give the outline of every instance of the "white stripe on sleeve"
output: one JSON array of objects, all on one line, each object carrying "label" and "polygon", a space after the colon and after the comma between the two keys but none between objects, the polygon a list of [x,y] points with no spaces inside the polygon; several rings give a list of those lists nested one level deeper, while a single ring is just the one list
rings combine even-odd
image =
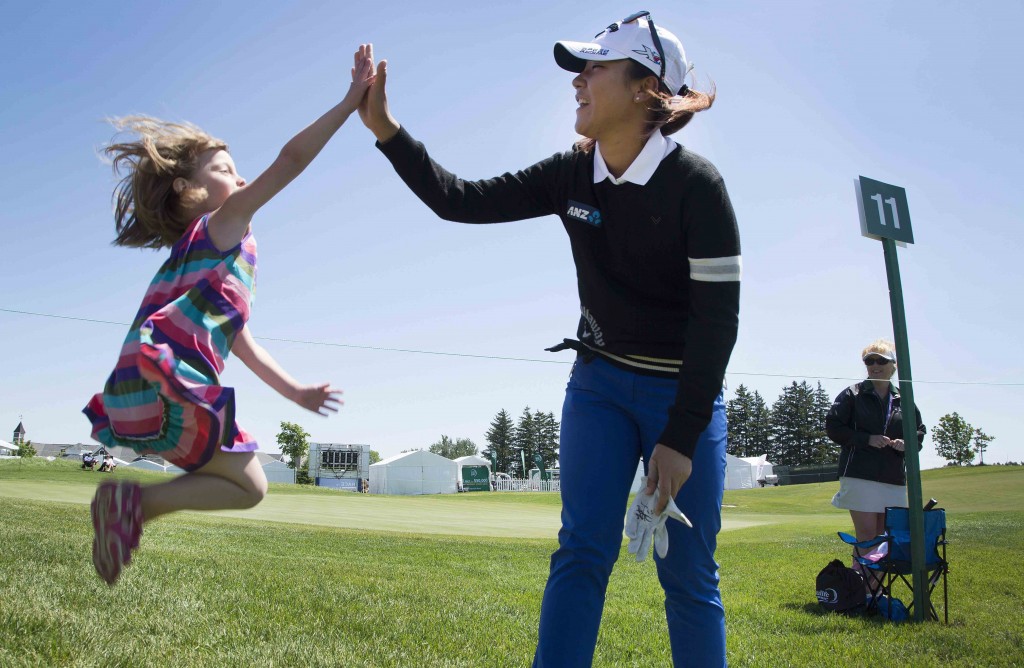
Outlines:
[{"label": "white stripe on sleeve", "polygon": [[731,257],[707,258],[688,258],[690,266],[690,278],[697,281],[714,282],[737,282],[741,280],[742,266],[741,256],[729,256]]}]

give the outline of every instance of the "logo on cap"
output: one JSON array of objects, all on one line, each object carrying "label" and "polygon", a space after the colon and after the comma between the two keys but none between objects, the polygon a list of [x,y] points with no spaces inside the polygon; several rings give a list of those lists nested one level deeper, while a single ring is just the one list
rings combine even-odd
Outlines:
[{"label": "logo on cap", "polygon": [[603,56],[608,55],[609,51],[608,49],[599,48],[593,47],[584,47],[579,50],[579,53],[583,54],[594,55],[598,55]]},{"label": "logo on cap", "polygon": [[661,57],[658,52],[652,49],[647,45],[643,45],[642,50],[633,50],[631,51],[649,60],[655,64],[660,65],[661,63]]}]

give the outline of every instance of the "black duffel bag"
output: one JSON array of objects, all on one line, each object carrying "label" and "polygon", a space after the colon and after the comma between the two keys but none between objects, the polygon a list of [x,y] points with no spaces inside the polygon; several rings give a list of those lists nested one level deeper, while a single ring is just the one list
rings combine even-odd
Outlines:
[{"label": "black duffel bag", "polygon": [[847,567],[840,559],[835,559],[820,571],[816,579],[816,594],[818,602],[825,610],[847,614],[855,614],[863,610],[865,606],[865,586],[862,574],[857,570]]}]

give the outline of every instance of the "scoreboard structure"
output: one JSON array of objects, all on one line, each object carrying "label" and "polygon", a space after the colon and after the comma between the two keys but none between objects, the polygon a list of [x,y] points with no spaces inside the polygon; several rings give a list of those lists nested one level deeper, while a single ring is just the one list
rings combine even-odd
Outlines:
[{"label": "scoreboard structure", "polygon": [[318,486],[361,492],[363,481],[369,481],[370,446],[365,444],[311,443],[309,445],[309,475]]}]

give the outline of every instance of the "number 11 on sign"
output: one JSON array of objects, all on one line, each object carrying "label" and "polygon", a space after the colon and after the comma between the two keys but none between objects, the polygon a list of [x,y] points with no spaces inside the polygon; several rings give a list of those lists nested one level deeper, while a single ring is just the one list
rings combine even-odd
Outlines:
[{"label": "number 11 on sign", "polygon": [[[889,204],[892,214],[895,229],[900,229],[900,225],[897,207],[897,203],[895,197],[891,197],[884,200],[885,203]],[[876,201],[878,209],[879,218],[882,225],[886,225],[886,219],[883,206],[883,198],[881,194],[876,194],[871,196],[871,199]]]}]

